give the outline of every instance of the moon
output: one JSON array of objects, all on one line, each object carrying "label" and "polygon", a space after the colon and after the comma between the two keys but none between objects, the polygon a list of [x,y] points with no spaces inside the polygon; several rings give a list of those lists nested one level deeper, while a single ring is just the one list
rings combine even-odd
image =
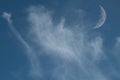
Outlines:
[{"label": "moon", "polygon": [[104,8],[100,5],[100,7],[101,13],[100,18],[96,24],[95,25],[94,29],[99,29],[97,28],[103,27],[101,26],[105,23],[106,19],[106,12]]}]

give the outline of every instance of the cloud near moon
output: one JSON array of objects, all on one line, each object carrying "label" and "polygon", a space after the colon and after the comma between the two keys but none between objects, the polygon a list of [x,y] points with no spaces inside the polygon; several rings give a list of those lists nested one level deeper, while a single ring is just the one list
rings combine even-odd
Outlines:
[{"label": "cloud near moon", "polygon": [[[51,13],[47,9],[39,7],[33,6],[29,8],[29,14],[28,18],[30,25],[30,39],[34,44],[33,48],[36,45],[40,46],[41,45],[44,49],[47,55],[49,55],[53,57],[55,57],[51,59],[58,62],[52,62],[55,64],[54,68],[51,68],[50,71],[49,75],[53,75],[49,78],[53,79],[54,78],[56,80],[76,80],[80,79],[85,80],[89,79],[90,80],[97,80],[95,79],[102,80],[107,80],[99,69],[95,64],[96,62],[102,60],[100,59],[104,57],[104,52],[102,49],[103,43],[103,39],[99,35],[90,40],[87,38],[90,37],[89,34],[85,34],[86,30],[82,30],[80,26],[78,30],[78,28],[74,26],[72,26],[72,28],[65,26],[66,20],[65,18],[55,25],[53,21],[53,17]],[[35,55],[42,54],[39,52],[42,50],[38,50],[40,51],[34,53]],[[45,71],[44,67],[42,70]],[[31,36],[32,35],[34,36],[34,38]],[[49,73],[43,72],[47,74]],[[50,61],[46,62],[49,63],[49,62]],[[49,66],[51,65],[46,65]],[[73,29],[74,27],[74,31]]]},{"label": "cloud near moon", "polygon": [[[24,46],[26,50],[28,55],[27,56],[30,62],[29,69],[29,77],[33,79],[34,80],[47,80],[49,76],[49,79],[52,80],[110,80],[109,76],[106,75],[108,74],[103,74],[104,70],[98,66],[102,63],[102,61],[106,56],[106,54],[103,49],[103,38],[99,35],[93,37],[89,35],[93,33],[88,34],[84,33],[88,31],[82,29],[79,26],[79,29],[74,26],[71,26],[75,28],[74,30],[69,27],[65,26],[66,20],[65,18],[61,20],[58,24],[54,24],[53,19],[53,17],[50,11],[45,8],[38,6],[33,6],[28,9],[28,18],[29,27],[28,34],[26,35],[29,39],[27,40],[30,42],[26,42],[24,39],[16,29],[14,29],[14,26],[9,23],[12,22],[13,21],[9,18],[9,14],[7,13],[3,13],[4,17],[8,22],[9,26],[13,26],[9,28],[11,28],[11,30],[23,45]],[[49,57],[43,56],[41,58],[41,55],[47,55],[53,58],[47,58]],[[101,10],[103,11],[102,15],[104,12],[103,8],[101,6]],[[99,26],[95,27],[98,28],[101,26],[99,22]],[[107,70],[109,67],[110,66],[107,66]],[[91,40],[89,39],[90,37],[91,39]],[[120,41],[117,42],[120,43]]]}]

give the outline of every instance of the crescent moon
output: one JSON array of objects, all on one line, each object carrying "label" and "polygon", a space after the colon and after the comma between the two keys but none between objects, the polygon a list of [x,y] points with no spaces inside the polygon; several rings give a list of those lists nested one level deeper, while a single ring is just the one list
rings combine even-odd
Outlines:
[{"label": "crescent moon", "polygon": [[106,12],[104,8],[100,5],[100,7],[101,13],[100,18],[96,24],[94,28],[94,29],[98,29],[99,28],[105,23],[106,19]]}]

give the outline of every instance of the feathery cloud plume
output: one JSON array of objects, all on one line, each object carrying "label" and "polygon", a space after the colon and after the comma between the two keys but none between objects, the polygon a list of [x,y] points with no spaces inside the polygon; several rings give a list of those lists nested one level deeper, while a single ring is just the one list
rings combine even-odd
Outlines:
[{"label": "feathery cloud plume", "polygon": [[[30,65],[31,69],[30,68],[31,73],[30,73],[34,79],[38,79],[43,78],[44,80],[44,77],[47,71],[40,66],[40,58],[39,54],[41,54],[40,52],[36,52],[34,49],[37,45],[39,50],[41,45],[42,46],[47,54],[51,56],[55,57],[54,60],[59,61],[57,62],[53,62],[55,65],[53,70],[49,72],[49,76],[51,73],[51,77],[52,79],[54,78],[58,80],[67,80],[65,79],[74,80],[80,79],[85,80],[87,79],[92,80],[97,80],[95,79],[102,80],[106,80],[105,78],[100,71],[99,68],[96,67],[95,62],[96,60],[100,60],[100,56],[103,56],[102,45],[102,38],[99,36],[98,36],[92,40],[88,40],[87,36],[89,35],[84,33],[85,31],[80,28],[77,31],[77,28],[73,30],[65,26],[65,21],[64,17],[56,26],[53,22],[51,13],[48,11],[43,7],[34,7],[34,6],[29,8],[29,14],[28,19],[30,23],[30,33],[32,34],[29,34],[30,38],[31,41],[35,43],[35,45],[30,46],[31,44],[26,42],[20,34],[14,27],[12,23],[11,14],[9,13],[4,12],[2,16],[5,20],[6,19],[11,30],[16,37],[21,43],[25,48],[27,52],[27,55],[30,61]],[[46,71],[44,75],[44,76],[40,76],[44,73],[40,71]],[[63,72],[60,71],[62,70]]]},{"label": "feathery cloud plume", "polygon": [[[7,20],[10,29],[14,35],[16,37],[26,50],[27,56],[30,62],[30,76],[28,76],[34,80],[47,80],[48,78],[51,80],[108,80],[112,77],[109,76],[115,76],[119,74],[118,70],[113,67],[115,66],[108,66],[107,64],[107,70],[112,69],[110,74],[107,75],[103,73],[103,69],[99,67],[99,62],[101,62],[106,55],[106,54],[103,49],[103,41],[104,41],[102,37],[98,35],[94,37],[89,36],[94,33],[89,33],[88,35],[87,31],[88,31],[85,27],[84,29],[82,28],[87,26],[83,24],[70,25],[66,25],[66,20],[68,20],[64,17],[57,23],[54,22],[52,12],[48,10],[44,7],[38,6],[30,6],[28,10],[28,18],[29,26],[28,34],[24,35],[27,36],[29,40],[28,41],[30,42],[25,41],[24,39],[16,29],[12,22],[13,22],[11,18],[12,16],[10,13],[4,12],[2,16],[3,18]],[[120,49],[119,51],[120,45],[120,38],[118,36],[115,46],[113,46],[114,49],[109,51],[112,56],[113,54],[112,58],[114,58],[116,63],[119,64],[116,66],[120,66],[119,63],[119,55]],[[109,58],[105,60],[110,63],[107,63],[110,65],[111,63],[109,59]]]},{"label": "feathery cloud plume", "polygon": [[[67,28],[69,27],[65,26],[65,18],[63,18],[56,26],[53,21],[51,12],[50,12],[44,8],[32,6],[32,7],[29,8],[29,14],[28,18],[30,25],[30,32],[34,37],[29,38],[35,43],[34,47],[36,45],[40,46],[41,45],[44,49],[48,55],[56,57],[57,58],[52,58],[56,61],[58,61],[58,62],[53,70],[54,71],[51,71],[49,75],[51,74],[54,76],[50,77],[53,79],[54,78],[57,80],[76,80],[80,79],[85,80],[89,79],[90,80],[106,80],[106,79],[102,73],[96,65],[96,60],[100,60],[104,54],[102,49],[103,39],[99,36],[96,37],[91,40],[88,39],[89,34],[85,34],[86,31],[81,29],[81,27],[77,28],[74,25],[74,30],[71,28]],[[63,70],[63,72],[60,71]],[[39,54],[38,52],[37,54]],[[46,71],[45,69],[44,71]],[[64,62],[61,62],[62,61]],[[64,66],[61,66],[62,65]]]}]

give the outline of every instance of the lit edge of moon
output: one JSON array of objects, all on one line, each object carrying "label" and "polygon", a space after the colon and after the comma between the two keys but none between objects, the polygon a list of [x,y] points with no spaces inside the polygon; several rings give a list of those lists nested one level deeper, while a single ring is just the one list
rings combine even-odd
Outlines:
[{"label": "lit edge of moon", "polygon": [[94,28],[94,29],[98,29],[98,28],[102,27],[102,26],[105,22],[106,21],[106,17],[107,17],[105,9],[100,5],[99,8],[100,6],[101,13],[100,18],[96,24]]}]

